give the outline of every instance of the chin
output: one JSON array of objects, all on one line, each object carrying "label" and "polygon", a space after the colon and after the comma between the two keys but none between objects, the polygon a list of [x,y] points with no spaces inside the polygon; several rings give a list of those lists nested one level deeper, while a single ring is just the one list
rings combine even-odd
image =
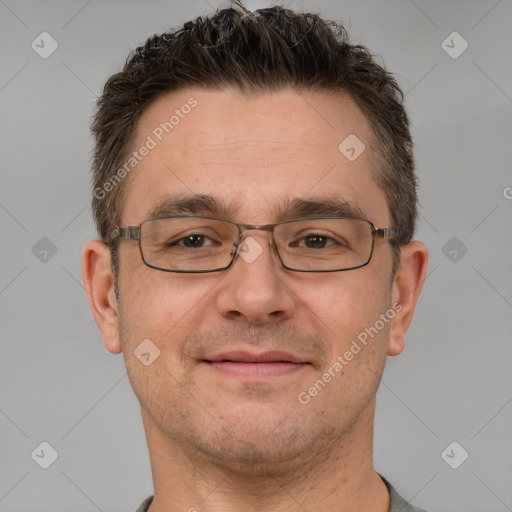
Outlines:
[{"label": "chin", "polygon": [[309,454],[313,455],[323,451],[332,441],[333,431],[328,432],[319,425],[308,424],[296,413],[286,415],[278,411],[273,415],[267,410],[265,415],[256,409],[242,415],[233,413],[223,414],[219,421],[207,421],[195,422],[188,418],[187,444],[209,462],[231,469],[240,474],[245,474],[254,476],[285,473],[295,466],[303,465]]}]

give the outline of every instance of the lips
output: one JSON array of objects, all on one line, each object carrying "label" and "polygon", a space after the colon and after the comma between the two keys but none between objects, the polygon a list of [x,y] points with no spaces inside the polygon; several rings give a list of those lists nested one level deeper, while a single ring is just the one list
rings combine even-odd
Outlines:
[{"label": "lips", "polygon": [[254,363],[278,363],[282,362],[287,363],[301,364],[306,362],[291,354],[280,351],[274,351],[257,354],[241,351],[235,351],[233,352],[228,352],[219,354],[207,360],[209,362],[227,362]]},{"label": "lips", "polygon": [[302,360],[296,356],[285,352],[278,351],[274,351],[258,354],[241,351],[237,351],[218,354],[204,361],[213,369],[224,373],[248,379],[258,379],[288,375],[307,367],[310,363]]}]

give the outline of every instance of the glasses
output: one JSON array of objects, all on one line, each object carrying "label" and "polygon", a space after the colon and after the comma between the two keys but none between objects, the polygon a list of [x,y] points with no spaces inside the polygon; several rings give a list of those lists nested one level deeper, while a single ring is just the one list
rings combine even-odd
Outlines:
[{"label": "glasses", "polygon": [[237,223],[218,218],[186,215],[152,218],[144,221],[138,226],[117,227],[110,236],[113,240],[122,238],[138,240],[142,259],[147,266],[162,271],[186,273],[201,273],[221,271],[229,268],[238,254],[249,250],[262,252],[254,245],[244,248],[243,234],[249,230],[271,231],[273,245],[282,264],[288,270],[300,272],[330,272],[351,270],[365,266],[370,262],[373,252],[375,235],[385,239],[393,239],[395,234],[392,228],[376,228],[369,220],[358,218],[326,217],[303,218],[262,225],[253,225]]}]

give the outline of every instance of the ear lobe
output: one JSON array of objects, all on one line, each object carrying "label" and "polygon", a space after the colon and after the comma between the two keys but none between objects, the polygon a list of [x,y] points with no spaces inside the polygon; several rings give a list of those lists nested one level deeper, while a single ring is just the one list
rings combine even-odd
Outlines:
[{"label": "ear lobe", "polygon": [[401,258],[400,265],[395,277],[392,290],[392,305],[398,304],[395,308],[397,312],[391,323],[391,327],[388,345],[388,355],[394,356],[400,354],[405,347],[405,334],[411,323],[415,308],[426,277],[428,258],[428,250],[424,244],[420,242],[415,241],[407,244],[401,248]]},{"label": "ear lobe", "polygon": [[105,243],[99,240],[90,240],[84,246],[82,253],[82,273],[85,289],[93,316],[102,334],[105,348],[110,352],[116,354],[122,351],[119,334],[118,307],[114,289],[115,280],[111,268],[111,261],[109,248]]}]

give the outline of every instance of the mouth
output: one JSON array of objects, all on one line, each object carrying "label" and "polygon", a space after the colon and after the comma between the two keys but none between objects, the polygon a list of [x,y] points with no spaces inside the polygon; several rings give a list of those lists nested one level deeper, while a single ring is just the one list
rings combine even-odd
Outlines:
[{"label": "mouth", "polygon": [[258,379],[288,375],[299,371],[311,365],[311,363],[304,361],[289,353],[276,351],[257,354],[241,351],[219,354],[209,359],[202,360],[210,366],[213,370],[239,377]]}]

